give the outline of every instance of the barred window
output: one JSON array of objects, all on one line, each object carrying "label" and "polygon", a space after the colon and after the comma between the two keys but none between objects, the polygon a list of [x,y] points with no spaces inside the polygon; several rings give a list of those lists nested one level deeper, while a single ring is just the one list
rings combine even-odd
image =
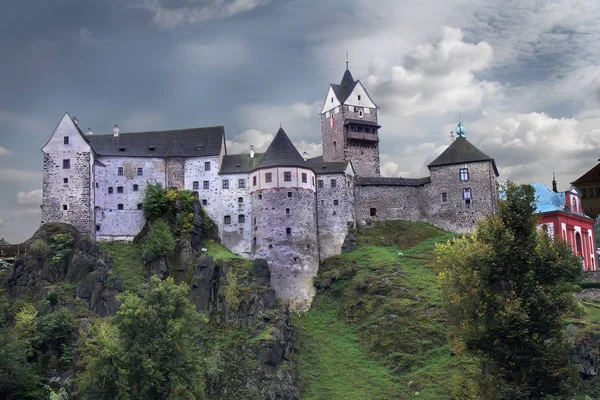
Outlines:
[{"label": "barred window", "polygon": [[331,179],[331,186],[332,188],[337,186],[337,181],[335,179]]},{"label": "barred window", "polygon": [[238,223],[245,223],[245,215],[241,214],[239,215],[238,216]]},{"label": "barred window", "polygon": [[227,224],[231,224],[231,216],[227,215],[225,216],[224,217],[224,223]]},{"label": "barred window", "polygon": [[123,176],[124,174],[124,168],[122,167],[118,167],[118,176]]},{"label": "barred window", "polygon": [[229,189],[229,180],[227,179],[223,179],[222,182],[222,189]]},{"label": "barred window", "polygon": [[239,179],[238,182],[238,188],[241,188],[239,189],[245,188],[246,184],[245,186],[245,179]]},{"label": "barred window", "polygon": [[63,169],[70,169],[70,159],[63,159]]},{"label": "barred window", "polygon": [[193,190],[199,190],[199,181],[193,181]]},{"label": "barred window", "polygon": [[441,201],[443,202],[447,202],[447,194],[448,193],[444,192],[441,195]]},{"label": "barred window", "polygon": [[318,187],[319,188],[323,188],[324,186],[324,181],[320,179],[317,181]]}]

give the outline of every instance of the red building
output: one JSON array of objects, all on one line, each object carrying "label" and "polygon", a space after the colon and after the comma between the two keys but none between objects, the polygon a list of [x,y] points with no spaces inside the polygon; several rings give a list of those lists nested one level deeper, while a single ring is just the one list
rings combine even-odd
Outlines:
[{"label": "red building", "polygon": [[594,219],[584,214],[581,203],[581,194],[574,186],[564,192],[555,192],[542,183],[532,184],[536,192],[536,212],[540,214],[539,228],[545,231],[550,235],[563,238],[570,244],[575,254],[582,258],[585,271],[597,270],[597,265],[594,232]]}]

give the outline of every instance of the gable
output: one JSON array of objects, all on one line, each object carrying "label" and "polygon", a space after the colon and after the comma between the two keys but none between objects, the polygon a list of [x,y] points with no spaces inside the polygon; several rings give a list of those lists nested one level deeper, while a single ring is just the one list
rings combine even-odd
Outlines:
[{"label": "gable", "polygon": [[[74,122],[69,114],[65,113],[63,117],[55,129],[52,135],[41,150],[45,153],[60,151],[76,151],[80,152],[85,151],[91,151],[91,148],[86,137],[82,133]],[[68,144],[65,144],[65,137],[68,137]]]},{"label": "gable", "polygon": [[350,105],[364,107],[373,108],[377,108],[377,105],[373,101],[368,94],[366,90],[360,81],[357,81],[355,86],[351,93],[344,102],[345,105]]},{"label": "gable", "polygon": [[335,108],[341,105],[340,101],[334,91],[332,86],[330,85],[328,92],[326,97],[321,111],[320,114],[322,114]]}]

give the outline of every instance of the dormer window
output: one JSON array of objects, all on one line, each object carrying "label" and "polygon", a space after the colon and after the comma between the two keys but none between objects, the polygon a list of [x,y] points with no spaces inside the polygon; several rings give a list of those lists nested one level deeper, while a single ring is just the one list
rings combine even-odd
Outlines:
[{"label": "dormer window", "polygon": [[119,151],[122,152],[124,152],[125,151],[125,147],[119,147]]},{"label": "dormer window", "polygon": [[155,151],[156,147],[154,146],[148,146],[148,151],[152,151],[151,152]]}]

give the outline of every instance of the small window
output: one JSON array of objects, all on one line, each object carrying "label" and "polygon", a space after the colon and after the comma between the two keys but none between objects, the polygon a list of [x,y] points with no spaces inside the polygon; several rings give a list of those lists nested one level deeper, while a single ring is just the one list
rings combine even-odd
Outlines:
[{"label": "small window", "polygon": [[376,215],[376,208],[370,208],[370,215],[371,217],[375,217]]},{"label": "small window", "polygon": [[63,169],[70,169],[70,159],[63,159]]},{"label": "small window", "polygon": [[143,203],[138,203],[137,206],[137,210],[142,210],[143,208]]},{"label": "small window", "polygon": [[193,190],[197,190],[195,191],[199,190],[199,181],[193,181]]},{"label": "small window", "polygon": [[595,192],[595,197],[600,197],[600,187],[596,187],[594,188]]},{"label": "small window", "polygon": [[222,189],[229,189],[229,180],[227,179],[223,179],[222,182]]},{"label": "small window", "polygon": [[302,173],[301,175],[301,179],[303,183],[307,183],[307,173]]},{"label": "small window", "polygon": [[358,95],[358,99],[360,102],[361,98],[361,95]]},{"label": "small window", "polygon": [[211,164],[210,162],[206,162],[204,163],[205,169],[205,171],[210,171],[211,169]]},{"label": "small window", "polygon": [[339,200],[333,200],[333,204],[334,206],[338,206],[339,204]]},{"label": "small window", "polygon": [[155,148],[157,147],[153,146],[148,146],[148,150],[151,151],[155,151]]},{"label": "small window", "polygon": [[324,181],[321,179],[320,178],[317,182],[318,186],[318,188],[323,188],[324,186]]},{"label": "small window", "polygon": [[292,192],[287,192],[287,197],[290,198],[292,197]]},{"label": "small window", "polygon": [[461,168],[459,172],[461,182],[462,181],[468,181],[469,179],[469,175],[468,168]]},{"label": "small window", "polygon": [[253,186],[256,186],[257,184],[257,177],[255,176],[253,176]]},{"label": "small window", "polygon": [[143,169],[142,167],[138,167],[137,170],[137,176],[143,176]]},{"label": "small window", "polygon": [[332,188],[337,186],[337,183],[335,179],[331,179],[331,186]]},{"label": "small window", "polygon": [[122,204],[118,204],[118,210],[123,210],[124,209],[124,205]]},{"label": "small window", "polygon": [[209,181],[203,181],[203,189],[208,190],[209,188]]},{"label": "small window", "polygon": [[466,209],[470,209],[471,207],[471,199],[465,199],[465,207]]},{"label": "small window", "polygon": [[443,202],[447,202],[447,194],[448,193],[444,192],[441,195],[441,201]]},{"label": "small window", "polygon": [[124,152],[125,151],[125,147],[119,147],[119,151],[122,152]]},{"label": "small window", "polygon": [[63,182],[64,184],[68,184],[69,181],[68,178],[63,178]]},{"label": "small window", "polygon": [[134,184],[133,187],[133,191],[138,191],[139,189],[139,188],[138,184]]},{"label": "small window", "polygon": [[207,199],[202,199],[202,205],[207,205]]},{"label": "small window", "polygon": [[284,181],[291,181],[291,173],[290,171],[286,171],[285,173],[284,171]]},{"label": "small window", "polygon": [[262,200],[262,194],[259,194],[258,197],[259,200]]},{"label": "small window", "polygon": [[331,97],[331,103],[333,103],[334,99],[335,98]]},{"label": "small window", "polygon": [[99,187],[99,183],[97,181],[95,184],[96,189],[97,188]]},{"label": "small window", "polygon": [[69,138],[70,137],[66,136],[64,138],[64,144],[67,145],[69,144]]},{"label": "small window", "polygon": [[96,225],[96,231],[100,231],[100,225]]},{"label": "small window", "polygon": [[124,168],[122,167],[118,167],[118,176],[123,176],[124,174]]},{"label": "small window", "polygon": [[239,204],[243,203],[243,197],[238,197],[238,202]]},{"label": "small window", "polygon": [[241,214],[239,215],[238,216],[238,223],[245,223],[245,215]]},{"label": "small window", "polygon": [[287,235],[291,235],[292,231],[291,228],[287,227],[289,228],[286,228],[286,233]]},{"label": "small window", "polygon": [[64,204],[63,203],[63,207],[62,205],[64,211],[67,211],[68,209],[68,205]]},{"label": "small window", "polygon": [[463,199],[471,199],[472,197],[471,188],[464,188],[463,191]]},{"label": "small window", "polygon": [[117,193],[123,193],[123,187],[117,187]]},{"label": "small window", "polygon": [[361,110],[359,110],[358,115],[359,113],[359,117],[363,117],[363,111]]},{"label": "small window", "polygon": [[270,183],[268,182],[272,182],[272,173],[266,173],[265,176],[265,182]]},{"label": "small window", "polygon": [[108,194],[112,194],[113,192],[113,187],[109,187],[108,190]]},{"label": "small window", "polygon": [[315,182],[315,178],[313,175],[312,180],[312,185],[314,188]]},{"label": "small window", "polygon": [[245,179],[238,179],[238,188],[242,189],[246,187],[245,183]]},{"label": "small window", "polygon": [[231,224],[231,216],[227,215],[225,216],[224,217],[224,224]]},{"label": "small window", "polygon": [[290,208],[287,208],[285,209],[286,215],[290,215]]}]

